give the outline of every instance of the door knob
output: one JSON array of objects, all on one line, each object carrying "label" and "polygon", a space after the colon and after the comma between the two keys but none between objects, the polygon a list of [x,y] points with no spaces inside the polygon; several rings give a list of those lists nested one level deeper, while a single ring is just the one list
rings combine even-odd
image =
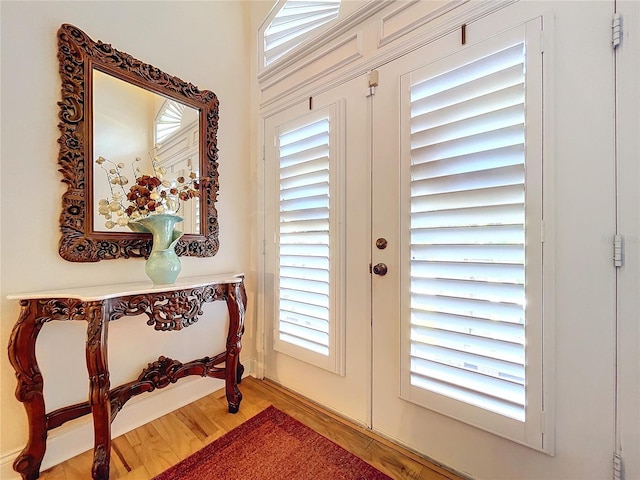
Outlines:
[{"label": "door knob", "polygon": [[388,268],[386,264],[382,263],[377,263],[372,269],[373,273],[377,275],[382,276],[386,275],[388,271]]},{"label": "door knob", "polygon": [[381,250],[386,248],[387,246],[387,240],[384,238],[378,238],[376,241],[376,247]]}]

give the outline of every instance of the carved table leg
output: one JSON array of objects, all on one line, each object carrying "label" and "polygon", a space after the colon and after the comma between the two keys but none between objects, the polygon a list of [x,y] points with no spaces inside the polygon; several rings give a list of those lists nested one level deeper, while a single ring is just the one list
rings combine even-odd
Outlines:
[{"label": "carved table leg", "polygon": [[88,305],[87,314],[88,325],[87,332],[86,359],[89,378],[89,401],[92,413],[94,426],[94,454],[92,470],[92,479],[97,480],[107,480],[109,476],[109,467],[111,448],[111,406],[109,398],[110,383],[108,365],[108,314],[108,309],[100,302],[93,302]]},{"label": "carved table leg", "polygon": [[225,373],[225,378],[226,396],[228,403],[228,409],[230,413],[237,413],[243,396],[237,386],[244,368],[239,361],[239,357],[242,346],[241,343],[241,338],[244,332],[244,318],[247,299],[243,281],[239,283],[227,285],[227,304],[229,312],[229,328],[226,346]]},{"label": "carved table leg", "polygon": [[23,403],[28,418],[29,434],[28,443],[13,463],[14,470],[22,475],[23,480],[32,480],[38,478],[41,464],[45,452],[47,435],[46,414],[43,392],[43,379],[36,360],[35,351],[36,338],[43,324],[37,320],[37,308],[34,301],[20,300],[21,314],[13,329],[8,347],[9,359],[15,371],[17,380],[16,396],[19,401]]},{"label": "carved table leg", "polygon": [[237,372],[236,379],[237,384],[239,384],[241,383],[243,374],[245,369],[244,367],[240,362],[238,358]]}]

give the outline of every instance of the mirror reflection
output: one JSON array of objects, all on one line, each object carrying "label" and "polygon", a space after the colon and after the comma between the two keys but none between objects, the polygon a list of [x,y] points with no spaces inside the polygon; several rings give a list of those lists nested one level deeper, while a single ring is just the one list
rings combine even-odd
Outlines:
[{"label": "mirror reflection", "polygon": [[[118,225],[117,216],[110,217],[100,213],[100,199],[111,199],[115,192],[127,191],[139,176],[163,173],[163,179],[175,186],[200,176],[199,127],[199,110],[116,78],[94,68],[93,73],[93,160],[90,165],[93,170],[93,230],[100,232],[108,231],[130,233],[129,227]],[[185,219],[176,228],[187,234],[200,234],[200,201],[182,201],[176,199],[177,214]],[[128,183],[124,185],[111,183],[115,170],[120,179],[126,179]],[[96,163],[100,157],[105,160]]]},{"label": "mirror reflection", "polygon": [[[67,188],[62,196],[59,253],[63,259],[74,262],[96,262],[110,259],[147,257],[153,245],[149,233],[127,229],[122,224],[117,231],[106,228],[107,219],[100,215],[100,198],[110,193],[108,173],[95,161],[101,157],[117,168],[122,165],[122,175],[129,176],[129,189],[136,186],[124,209],[134,208],[131,213],[157,212],[157,196],[166,201],[167,191],[157,188],[164,182],[153,176],[153,161],[182,186],[178,195],[187,202],[177,214],[186,219],[181,228],[184,234],[175,247],[178,256],[213,257],[219,250],[219,226],[216,205],[219,187],[217,135],[219,116],[219,102],[214,92],[200,89],[195,85],[141,61],[101,41],[96,42],[75,26],[64,23],[58,30],[58,49],[59,71],[62,84],[58,126],[60,130],[58,164]],[[143,175],[137,182],[131,166],[132,162],[137,163]],[[143,101],[143,90],[152,92],[150,101]],[[113,91],[117,89],[125,89],[124,97]],[[180,174],[185,175],[185,183],[180,182]]]}]

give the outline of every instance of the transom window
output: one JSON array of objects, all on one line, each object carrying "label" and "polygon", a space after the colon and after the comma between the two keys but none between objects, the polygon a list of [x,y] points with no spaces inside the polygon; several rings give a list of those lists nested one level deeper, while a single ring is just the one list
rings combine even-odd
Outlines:
[{"label": "transom window", "polygon": [[338,17],[341,0],[315,0],[311,1],[301,0],[290,0],[283,2],[279,2],[274,9],[277,13],[272,18],[263,33],[264,47],[264,66],[267,66],[283,56],[308,39],[317,34],[319,29]]}]

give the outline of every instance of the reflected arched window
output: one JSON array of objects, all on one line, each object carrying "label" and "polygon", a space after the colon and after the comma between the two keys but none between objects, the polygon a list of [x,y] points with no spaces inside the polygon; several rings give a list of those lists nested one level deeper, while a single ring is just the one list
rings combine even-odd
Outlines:
[{"label": "reflected arched window", "polygon": [[186,106],[173,100],[166,100],[160,109],[156,117],[154,124],[154,136],[156,144],[160,143],[169,136],[181,127],[183,115]]}]

